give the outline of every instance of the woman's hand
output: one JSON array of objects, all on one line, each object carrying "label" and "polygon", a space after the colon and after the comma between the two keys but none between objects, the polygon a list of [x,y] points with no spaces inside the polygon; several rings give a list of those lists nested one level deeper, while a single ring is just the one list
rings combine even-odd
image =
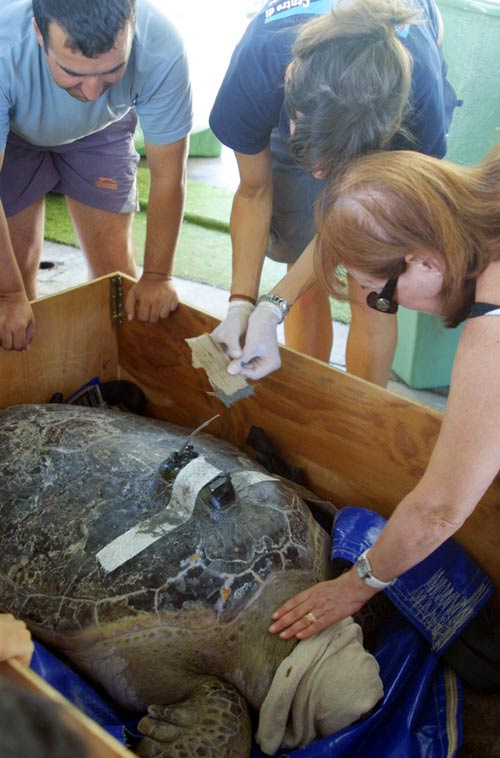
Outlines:
[{"label": "woman's hand", "polygon": [[277,306],[267,302],[260,302],[249,316],[245,342],[239,357],[228,365],[227,369],[230,374],[240,374],[250,379],[257,380],[278,369],[281,365],[277,333],[277,327],[283,317]]},{"label": "woman's hand", "polygon": [[334,580],[324,581],[314,585],[290,599],[273,613],[273,622],[269,629],[271,633],[275,634],[279,633],[280,639],[287,640],[294,636],[299,640],[306,639],[320,632],[327,627],[357,612],[377,591],[365,585],[352,569]]}]

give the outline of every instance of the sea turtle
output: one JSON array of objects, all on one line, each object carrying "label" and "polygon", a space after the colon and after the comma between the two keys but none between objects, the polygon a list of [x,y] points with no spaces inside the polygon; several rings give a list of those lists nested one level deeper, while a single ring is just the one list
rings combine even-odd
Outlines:
[{"label": "sea turtle", "polygon": [[187,443],[188,430],[167,423],[116,410],[51,404],[13,406],[0,413],[0,540],[0,605],[26,621],[37,638],[62,652],[90,680],[98,683],[119,706],[150,714],[141,721],[140,730],[146,735],[135,749],[142,756],[248,756],[252,738],[248,706],[259,710],[279,665],[297,643],[283,641],[267,632],[272,611],[284,600],[314,582],[329,577],[329,539],[296,492],[232,446],[204,433]]}]

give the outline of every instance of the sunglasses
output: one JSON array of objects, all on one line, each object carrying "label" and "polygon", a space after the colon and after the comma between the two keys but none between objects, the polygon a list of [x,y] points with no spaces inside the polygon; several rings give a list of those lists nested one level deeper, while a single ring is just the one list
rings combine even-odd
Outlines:
[{"label": "sunglasses", "polygon": [[383,313],[393,314],[397,312],[398,308],[398,304],[394,298],[395,291],[398,283],[399,275],[388,280],[380,294],[374,291],[368,294],[366,302],[369,307]]}]

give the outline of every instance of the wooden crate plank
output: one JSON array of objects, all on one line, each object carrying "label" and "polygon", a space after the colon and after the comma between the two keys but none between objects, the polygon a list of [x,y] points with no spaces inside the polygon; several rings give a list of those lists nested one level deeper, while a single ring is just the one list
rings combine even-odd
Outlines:
[{"label": "wooden crate plank", "polygon": [[35,338],[28,351],[8,352],[0,349],[0,407],[29,402],[48,402],[54,392],[62,392],[66,397],[95,375],[104,380],[117,378],[117,355],[116,340],[110,318],[110,282],[108,276],[95,281],[34,302],[33,309],[35,316]]}]

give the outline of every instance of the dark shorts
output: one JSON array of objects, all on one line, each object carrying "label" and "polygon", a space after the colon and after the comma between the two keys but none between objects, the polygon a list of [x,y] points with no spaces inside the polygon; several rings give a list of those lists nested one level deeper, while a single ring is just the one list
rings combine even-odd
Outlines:
[{"label": "dark shorts", "polygon": [[273,188],[273,207],[269,242],[266,253],[267,257],[279,262],[294,263],[315,234],[314,206],[316,199],[325,184],[303,170],[296,164],[288,148],[288,139],[276,129],[271,136],[271,145]]},{"label": "dark shorts", "polygon": [[134,135],[137,119],[135,111],[131,110],[126,116],[100,131],[71,143],[53,147],[35,146],[10,131],[6,144],[3,164],[0,174],[0,196],[7,216],[11,216],[23,210],[51,191],[65,195],[91,207],[118,213],[130,213],[138,210],[136,171],[139,158],[134,145]]}]

